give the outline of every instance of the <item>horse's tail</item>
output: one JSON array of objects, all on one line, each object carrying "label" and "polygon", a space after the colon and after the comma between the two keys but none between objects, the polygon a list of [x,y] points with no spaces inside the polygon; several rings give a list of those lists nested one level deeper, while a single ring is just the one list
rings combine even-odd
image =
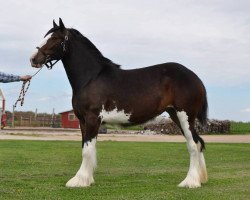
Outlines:
[{"label": "horse's tail", "polygon": [[199,121],[202,125],[206,125],[207,122],[208,108],[207,96],[205,87],[203,85],[204,90],[203,103],[201,109],[198,114],[197,117]]}]

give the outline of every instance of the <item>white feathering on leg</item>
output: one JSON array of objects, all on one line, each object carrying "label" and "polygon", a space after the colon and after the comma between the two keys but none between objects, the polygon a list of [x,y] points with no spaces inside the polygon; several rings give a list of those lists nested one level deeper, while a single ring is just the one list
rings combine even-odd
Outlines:
[{"label": "white feathering on leg", "polygon": [[83,158],[82,163],[80,168],[74,177],[69,180],[66,185],[68,187],[86,187],[91,185],[94,181],[93,176],[94,170],[96,167],[96,139],[92,139],[90,142],[84,143],[83,153]]},{"label": "white feathering on leg", "polygon": [[207,172],[205,160],[203,153],[204,152],[199,152],[199,156],[200,172],[200,179],[201,183],[206,183],[208,181],[208,177]]},{"label": "white feathering on leg", "polygon": [[192,134],[189,128],[188,117],[186,113],[187,112],[181,111],[183,112],[177,112],[177,115],[179,120],[186,139],[187,141],[187,146],[190,156],[190,163],[189,170],[186,177],[178,186],[181,187],[185,187],[194,188],[199,187],[201,186],[200,177],[200,173],[199,175],[200,168],[198,151],[197,146],[193,140],[192,135]]}]

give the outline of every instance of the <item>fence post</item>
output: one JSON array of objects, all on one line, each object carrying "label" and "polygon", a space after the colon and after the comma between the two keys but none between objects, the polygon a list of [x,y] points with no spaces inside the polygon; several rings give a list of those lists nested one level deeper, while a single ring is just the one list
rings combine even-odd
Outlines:
[{"label": "fence post", "polygon": [[43,128],[45,125],[45,113],[43,116]]},{"label": "fence post", "polygon": [[13,105],[12,119],[12,127],[14,128],[15,127],[14,120],[15,110],[15,106]]}]

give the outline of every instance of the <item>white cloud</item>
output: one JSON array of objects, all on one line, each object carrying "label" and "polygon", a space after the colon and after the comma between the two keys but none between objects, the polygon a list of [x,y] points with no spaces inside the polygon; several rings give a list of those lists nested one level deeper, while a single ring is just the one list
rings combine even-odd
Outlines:
[{"label": "white cloud", "polygon": [[250,113],[250,108],[246,108],[242,110],[241,111],[241,112],[245,112]]}]

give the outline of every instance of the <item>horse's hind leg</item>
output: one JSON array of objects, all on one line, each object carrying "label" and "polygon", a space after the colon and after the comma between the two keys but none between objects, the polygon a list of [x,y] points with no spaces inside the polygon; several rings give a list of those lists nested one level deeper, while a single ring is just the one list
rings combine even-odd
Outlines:
[{"label": "horse's hind leg", "polygon": [[177,113],[175,109],[176,108],[170,107],[169,106],[166,110],[168,113],[173,122],[179,127],[183,135],[184,135],[184,133],[181,126],[180,122],[178,118]]},{"label": "horse's hind leg", "polygon": [[170,117],[176,124],[181,130],[182,133],[185,137],[187,141],[187,145],[190,156],[190,165],[189,170],[187,176],[179,185],[179,187],[190,187],[188,188],[200,187],[199,164],[199,159],[197,146],[194,141],[190,128],[188,120],[188,117],[184,111],[180,112],[176,112],[175,108],[170,107],[165,110],[169,113]]},{"label": "horse's hind leg", "polygon": [[189,170],[186,177],[178,186],[181,187],[185,187],[194,188],[199,187],[201,186],[200,169],[200,164],[199,159],[200,161],[199,154],[200,150],[197,145],[194,139],[193,135],[191,131],[191,127],[193,127],[194,120],[188,120],[188,117],[185,111],[180,111],[182,112],[177,112],[177,116],[179,120],[181,128],[183,132],[187,142],[187,147],[189,152],[190,158],[190,163]]},{"label": "horse's hind leg", "polygon": [[193,135],[193,138],[198,138],[194,140],[197,145],[198,151],[199,164],[200,168],[199,166],[199,171],[200,179],[201,183],[206,183],[208,181],[208,177],[207,172],[205,160],[203,152],[203,149],[205,149],[205,144],[202,138],[200,138],[198,134],[197,135],[195,128],[194,129],[194,124],[193,122],[190,126],[191,131]]},{"label": "horse's hind leg", "polygon": [[208,176],[206,166],[205,159],[203,153],[204,152],[199,152],[199,156],[200,172],[200,179],[201,183],[206,183],[208,180]]}]

